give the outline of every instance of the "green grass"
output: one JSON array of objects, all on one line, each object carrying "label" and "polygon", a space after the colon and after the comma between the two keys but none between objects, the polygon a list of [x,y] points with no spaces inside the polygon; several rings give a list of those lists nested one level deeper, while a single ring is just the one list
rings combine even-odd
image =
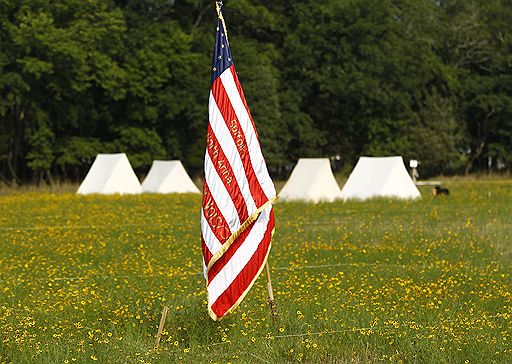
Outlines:
[{"label": "green grass", "polygon": [[[512,180],[476,181],[462,179],[444,181],[451,194],[447,197],[432,197],[428,187],[422,188],[423,200],[410,202],[387,200],[325,204],[277,203],[276,208],[276,234],[269,260],[279,315],[275,324],[269,315],[265,276],[260,277],[238,309],[228,318],[217,323],[208,318],[201,268],[199,217],[200,196],[188,195],[90,196],[42,193],[26,190],[0,195],[0,362],[25,363],[173,363],[226,363],[370,363],[377,362],[440,363],[507,363],[512,361]],[[163,304],[171,307],[159,351],[152,350]]]}]

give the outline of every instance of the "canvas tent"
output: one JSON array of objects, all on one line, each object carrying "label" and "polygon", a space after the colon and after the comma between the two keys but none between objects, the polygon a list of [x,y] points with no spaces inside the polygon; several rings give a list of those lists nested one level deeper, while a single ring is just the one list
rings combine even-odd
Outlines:
[{"label": "canvas tent", "polygon": [[406,169],[403,160],[401,156],[392,156],[390,157],[360,157],[354,169],[342,189],[341,195],[343,199],[360,199],[362,200],[375,197],[388,197],[404,199],[412,199],[421,197],[420,193],[416,186],[413,182]]},{"label": "canvas tent", "polygon": [[180,160],[164,161],[158,161],[153,161],[151,168],[142,184],[142,188],[143,192],[164,193],[198,193],[200,192],[187,173]]},{"label": "canvas tent", "polygon": [[77,192],[79,194],[90,194],[94,193],[103,194],[137,194],[142,192],[140,183],[131,166],[126,154],[122,153],[116,154],[98,154],[88,173],[82,182]]},{"label": "canvas tent", "polygon": [[331,202],[341,197],[341,192],[332,172],[330,162],[328,158],[303,158],[298,161],[291,174],[288,180],[281,190],[279,195],[281,200],[288,201],[295,200],[299,200],[311,202],[317,202],[322,201]]}]

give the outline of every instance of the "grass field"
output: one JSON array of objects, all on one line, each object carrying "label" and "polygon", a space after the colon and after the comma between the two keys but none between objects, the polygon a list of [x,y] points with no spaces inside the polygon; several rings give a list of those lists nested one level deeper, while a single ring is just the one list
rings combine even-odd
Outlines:
[{"label": "grass field", "polygon": [[[425,187],[422,201],[409,202],[386,200],[325,204],[277,203],[276,208],[276,233],[269,261],[279,316],[274,324],[268,311],[265,276],[261,276],[234,315],[218,323],[208,318],[201,268],[199,220],[200,197],[191,195],[82,196],[24,191],[0,196],[0,362],[13,363],[228,363],[367,363],[380,362],[431,363],[512,363],[512,180],[487,181],[449,180],[450,196],[434,198]],[[163,304],[170,307],[160,350],[152,351]]]}]

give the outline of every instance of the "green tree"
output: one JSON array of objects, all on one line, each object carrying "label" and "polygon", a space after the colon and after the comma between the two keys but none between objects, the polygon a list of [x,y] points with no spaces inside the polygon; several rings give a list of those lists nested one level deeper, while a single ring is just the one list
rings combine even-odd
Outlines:
[{"label": "green tree", "polygon": [[[360,155],[398,154],[421,160],[422,175],[484,170],[490,161],[512,167],[512,22],[512,2],[503,0],[441,0],[300,0],[294,1],[226,0],[224,8],[234,58],[272,175],[286,177],[285,171],[300,157],[341,156],[343,165],[351,166]],[[16,182],[57,177],[81,179],[98,152],[126,151],[139,172],[144,172],[154,158],[179,158],[193,174],[201,174],[204,155],[211,54],[216,17],[214,3],[208,0],[72,0],[51,3],[41,0],[0,1],[0,180]]]},{"label": "green tree", "polygon": [[[2,2],[2,33],[2,77],[0,81],[0,92],[5,96],[1,110],[1,121],[8,131],[11,142],[5,155],[11,179],[16,180],[29,174],[25,167],[35,166],[35,156],[25,159],[26,154],[41,146],[30,146],[31,142],[39,143],[40,139],[32,137],[30,130],[38,130],[40,118],[46,120],[46,126],[55,136],[56,141],[72,131],[88,133],[96,129],[94,117],[105,103],[94,101],[101,100],[105,96],[117,99],[122,98],[125,73],[116,59],[116,55],[122,47],[121,36],[125,28],[122,13],[107,6],[103,1],[70,1],[51,4],[41,1]],[[32,161],[30,166],[26,164],[26,160]]]},{"label": "green tree", "polygon": [[146,128],[126,127],[119,128],[119,137],[113,141],[111,148],[112,148],[111,152],[123,152],[127,154],[134,169],[142,169],[147,170],[151,165],[153,160],[158,159],[165,159],[166,153],[162,145],[162,140],[155,130],[151,130]]},{"label": "green tree", "polygon": [[112,149],[109,145],[97,138],[71,136],[67,138],[61,138],[59,142],[56,143],[55,150],[56,157],[55,164],[60,174],[78,181],[84,177],[84,171],[86,167],[91,166],[97,154],[106,152]]},{"label": "green tree", "polygon": [[455,108],[451,99],[436,94],[432,94],[427,97],[418,115],[417,121],[404,128],[406,137],[410,140],[409,145],[409,149],[404,154],[413,159],[419,160],[421,164],[419,170],[422,177],[435,175],[441,173],[452,172],[460,172],[467,161],[467,156],[461,148],[464,144],[466,133],[457,122],[456,117]]},{"label": "green tree", "polygon": [[286,78],[291,80],[290,86],[300,104],[299,109],[306,113],[313,122],[318,136],[316,141],[326,140],[323,146],[314,146],[323,155],[339,155],[350,164],[360,155],[402,154],[411,149],[410,140],[403,132],[416,120],[426,97],[435,90],[447,88],[447,71],[432,47],[436,39],[428,33],[437,27],[436,5],[413,0],[391,1],[364,0],[360,1],[310,1],[294,2],[291,8],[293,14],[290,27],[298,29],[286,35],[284,59]]},{"label": "green tree", "polygon": [[38,180],[43,180],[45,175],[47,177],[49,182],[53,184],[52,176],[50,171],[54,158],[54,148],[55,134],[44,122],[40,122],[36,129],[28,131],[27,141],[29,146],[29,150],[26,155],[27,162],[27,166],[33,170]]},{"label": "green tree", "polygon": [[452,0],[443,2],[442,7],[446,17],[447,30],[443,33],[441,52],[444,62],[453,68],[457,79],[456,98],[459,121],[469,133],[465,148],[468,152],[465,173],[471,172],[475,168],[486,169],[488,157],[498,158],[510,164],[510,143],[512,136],[511,131],[512,82],[510,61],[512,46],[510,33],[512,29],[508,19],[512,14],[512,4],[506,1],[494,0],[485,2]]}]

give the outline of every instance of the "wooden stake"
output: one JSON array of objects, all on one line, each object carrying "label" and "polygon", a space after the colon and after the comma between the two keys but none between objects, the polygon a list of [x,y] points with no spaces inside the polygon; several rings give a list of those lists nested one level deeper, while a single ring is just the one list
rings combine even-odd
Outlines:
[{"label": "wooden stake", "polygon": [[160,321],[156,339],[154,350],[156,350],[158,349],[161,337],[164,327],[168,311],[168,307],[164,305],[163,307],[161,319]]},{"label": "wooden stake", "polygon": [[277,314],[276,303],[274,299],[273,291],[272,286],[270,275],[269,265],[268,264],[268,260],[266,264],[266,268],[267,280],[268,280],[267,285],[269,297],[269,304],[271,312],[271,315],[274,321],[275,322]]}]

